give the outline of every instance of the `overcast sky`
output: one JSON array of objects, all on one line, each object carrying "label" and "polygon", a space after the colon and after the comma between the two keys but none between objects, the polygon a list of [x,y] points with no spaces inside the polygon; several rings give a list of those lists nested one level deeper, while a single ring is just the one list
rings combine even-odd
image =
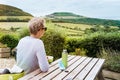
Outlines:
[{"label": "overcast sky", "polygon": [[120,21],[120,0],[0,0],[0,4],[5,4],[9,5],[14,6],[21,9],[26,12],[30,13],[34,16],[42,16],[50,14],[54,12],[71,12],[76,14],[85,16],[90,17],[98,18],[111,19],[119,19]]}]

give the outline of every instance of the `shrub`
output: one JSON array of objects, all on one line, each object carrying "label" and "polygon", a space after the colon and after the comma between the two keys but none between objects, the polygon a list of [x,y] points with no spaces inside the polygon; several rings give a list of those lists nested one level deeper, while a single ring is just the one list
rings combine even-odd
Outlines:
[{"label": "shrub", "polygon": [[120,72],[120,52],[107,48],[109,49],[106,49],[102,48],[102,49],[99,54],[98,57],[106,59],[105,60],[104,68],[108,69],[109,70],[115,71],[116,72]]},{"label": "shrub", "polygon": [[61,54],[64,47],[64,40],[65,42],[64,37],[60,32],[50,29],[51,30],[48,30],[42,38],[43,42],[44,42],[47,55],[53,56],[55,60],[56,59],[57,59],[61,57]]},{"label": "shrub", "polygon": [[1,43],[6,44],[8,45],[6,46],[11,48],[11,50],[15,47],[16,47],[18,43],[18,38],[14,36],[16,35],[9,34],[5,34],[1,36],[0,41]]},{"label": "shrub", "polygon": [[29,36],[30,35],[29,30],[26,28],[21,28],[18,33],[19,34],[19,38],[24,38],[22,37]]},{"label": "shrub", "polygon": [[4,35],[1,31],[0,33],[0,38]]},{"label": "shrub", "polygon": [[69,52],[74,52],[75,50],[75,48],[82,48],[86,50],[87,50],[87,56],[94,57],[96,57],[96,53],[99,52],[100,52],[100,50],[102,47],[103,46],[106,48],[110,47],[109,48],[111,49],[120,51],[120,35],[119,37],[120,33],[116,32],[107,33],[101,32],[96,32],[98,33],[94,33],[84,36],[84,38],[76,39],[67,39],[66,44],[66,46]]},{"label": "shrub", "polygon": [[71,52],[75,52],[75,48],[78,48],[79,44],[80,43],[76,43],[80,40],[76,39],[68,38],[67,40],[66,38],[65,45],[66,49],[67,47],[68,53]]}]

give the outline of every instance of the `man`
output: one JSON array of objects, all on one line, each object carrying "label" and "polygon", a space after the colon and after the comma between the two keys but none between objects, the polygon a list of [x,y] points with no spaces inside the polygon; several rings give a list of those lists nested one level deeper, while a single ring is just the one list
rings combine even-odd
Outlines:
[{"label": "man", "polygon": [[49,67],[49,64],[47,59],[46,56],[44,45],[42,41],[42,40],[39,39],[44,35],[44,34],[47,28],[45,27],[44,22],[45,24],[44,20],[37,17],[34,18],[29,21],[29,28],[30,36],[27,36],[21,39],[18,44],[16,48],[17,50],[17,66],[18,66],[24,70],[25,72],[25,74],[27,74],[39,68],[40,68],[40,70],[44,72],[48,71]]}]

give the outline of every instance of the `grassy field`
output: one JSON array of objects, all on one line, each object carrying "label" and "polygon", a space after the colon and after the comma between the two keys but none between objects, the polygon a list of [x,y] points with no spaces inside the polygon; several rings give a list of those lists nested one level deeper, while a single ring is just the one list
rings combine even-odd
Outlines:
[{"label": "grassy field", "polygon": [[6,20],[8,18],[17,18],[21,20],[26,19],[31,19],[33,17],[31,16],[0,16],[0,20]]},{"label": "grassy field", "polygon": [[66,33],[68,37],[73,37],[71,38],[76,37],[74,38],[79,37],[84,34],[84,30],[87,28],[92,28],[94,26],[82,24],[78,24],[66,23],[54,23],[54,26],[60,30],[63,30],[61,31],[65,32],[65,35]]},{"label": "grassy field", "polygon": [[[65,34],[70,37],[77,37],[83,34],[84,34],[84,30],[87,28],[91,28],[93,26],[89,25],[79,24],[65,23],[48,23],[45,25],[49,28],[47,29],[55,29],[55,31],[58,31]],[[8,30],[10,30],[11,27],[16,28],[20,28],[27,27],[28,26],[28,22],[0,22],[0,28]]]},{"label": "grassy field", "polygon": [[9,30],[11,27],[16,28],[27,27],[28,23],[26,22],[0,22],[0,28],[5,28],[3,29]]},{"label": "grassy field", "polygon": [[84,24],[79,24],[67,23],[55,23],[59,25],[68,27],[73,29],[76,28],[80,28],[81,30],[85,30],[87,28],[91,28],[93,26]]}]

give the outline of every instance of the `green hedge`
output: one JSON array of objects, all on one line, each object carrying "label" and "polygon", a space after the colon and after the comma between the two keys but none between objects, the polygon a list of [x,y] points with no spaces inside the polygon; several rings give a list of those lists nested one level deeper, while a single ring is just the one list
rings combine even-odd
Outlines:
[{"label": "green hedge", "polygon": [[65,39],[63,35],[61,33],[51,29],[52,30],[48,30],[42,38],[43,42],[44,42],[47,55],[50,55],[54,57],[54,60],[60,58],[61,56],[62,51],[64,47],[64,44],[65,40],[63,39]]},{"label": "green hedge", "polygon": [[20,39],[26,36],[29,36],[30,34],[28,28],[21,28],[18,33],[18,35]]},{"label": "green hedge", "polygon": [[5,19],[0,19],[0,22],[27,22],[31,19],[29,18],[23,19],[15,18],[9,18]]},{"label": "green hedge", "polygon": [[11,48],[11,50],[15,47],[17,46],[18,42],[18,38],[13,34],[3,34],[5,35],[1,35],[0,40],[1,43],[6,44],[8,45],[6,46]]},{"label": "green hedge", "polygon": [[74,52],[75,50],[75,48],[83,48],[87,50],[87,55],[91,57],[96,57],[96,53],[100,52],[100,51],[102,47],[106,48],[110,48],[111,49],[120,51],[120,33],[118,32],[110,33],[98,32],[100,33],[96,32],[98,33],[87,34],[89,35],[84,36],[84,38],[76,39],[68,39],[66,42],[67,48],[69,52]]},{"label": "green hedge", "polygon": [[102,48],[103,49],[99,52],[101,53],[96,56],[98,57],[106,59],[105,60],[105,64],[104,62],[103,68],[117,72],[119,72],[120,74],[120,52],[115,50],[109,49],[110,48],[106,49]]}]

